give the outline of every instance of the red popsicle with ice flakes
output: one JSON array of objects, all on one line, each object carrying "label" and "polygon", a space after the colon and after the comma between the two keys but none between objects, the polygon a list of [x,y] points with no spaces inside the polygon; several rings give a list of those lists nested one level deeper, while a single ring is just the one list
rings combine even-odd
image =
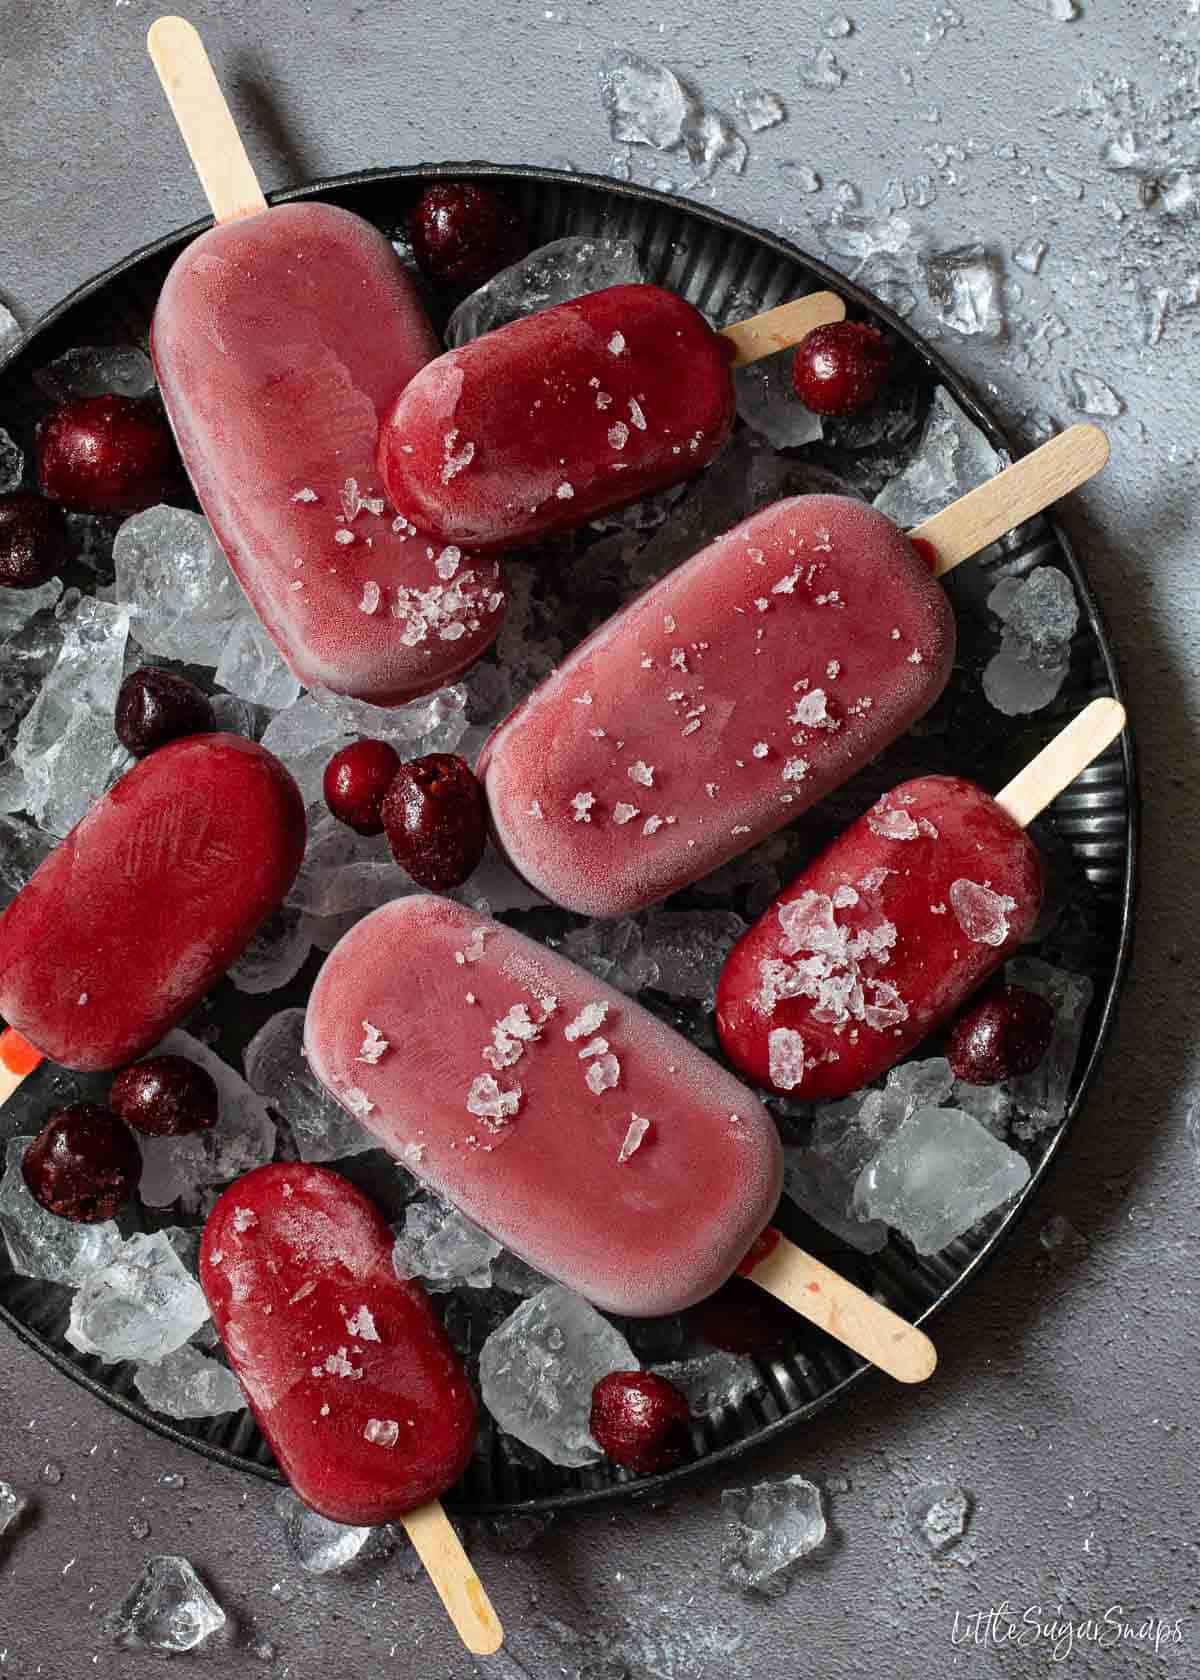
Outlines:
[{"label": "red popsicle with ice flakes", "polygon": [[477,659],[499,631],[506,601],[496,564],[425,536],[386,506],[375,460],[380,418],[399,390],[437,353],[437,341],[411,279],[381,232],[344,209],[319,202],[266,207],[195,32],[181,19],[160,19],[151,32],[151,53],[212,202],[218,225],[190,244],[171,267],[155,309],[151,347],[163,397],[196,493],[251,603],[299,681],[380,704],[399,703],[450,681]]},{"label": "red popsicle with ice flakes", "polygon": [[941,1025],[1031,932],[1041,905],[1043,865],[1023,826],[1121,732],[1125,714],[1115,700],[1095,701],[996,799],[960,777],[930,776],[907,781],[885,795],[812,862],[771,905],[731,951],[722,970],[717,997],[717,1028],[727,1056],[755,1083],[808,1100],[838,1098],[871,1083]]}]

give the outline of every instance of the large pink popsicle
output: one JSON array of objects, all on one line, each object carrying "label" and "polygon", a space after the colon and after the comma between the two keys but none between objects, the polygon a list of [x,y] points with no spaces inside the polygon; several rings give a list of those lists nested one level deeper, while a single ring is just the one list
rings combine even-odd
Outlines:
[{"label": "large pink popsicle", "polygon": [[873,1081],[940,1025],[1032,932],[1042,897],[1042,868],[1038,849],[1010,814],[978,786],[962,779],[930,775],[906,782],[885,795],[803,871],[748,930],[726,959],[717,994],[717,1025],[725,1052],[754,1082],[810,1100],[841,1097]]},{"label": "large pink popsicle", "polygon": [[789,822],[862,768],[936,702],[950,674],[955,648],[954,620],[945,594],[911,544],[885,516],[850,498],[814,495],[781,501],[745,520],[636,599],[581,644],[491,735],[479,759],[497,841],[515,868],[536,888],[571,910],[602,916],[630,913],[684,887]]},{"label": "large pink popsicle", "polygon": [[735,412],[730,349],[695,308],[673,293],[651,285],[624,285],[585,295],[507,325],[437,358],[403,387],[381,430],[378,461],[395,508],[443,541],[495,552],[583,522],[601,511],[628,503],[694,474],[712,458],[730,434]]},{"label": "large pink popsicle", "polygon": [[311,992],[304,1041],[312,1070],[335,1097],[425,1182],[535,1267],[606,1309],[637,1316],[670,1313],[705,1297],[727,1279],[771,1216],[780,1192],[781,1156],[775,1127],[757,1100],[739,1082],[640,1006],[543,947],[450,901],[420,895],[386,905],[353,928],[331,952]]},{"label": "large pink popsicle", "polygon": [[78,1071],[119,1067],[147,1050],[191,1009],[239,955],[263,920],[280,905],[298,870],[306,841],[303,801],[290,775],[272,754],[239,736],[197,735],[167,745],[132,768],[58,845],[0,917],[0,1015],[49,1059]]},{"label": "large pink popsicle", "polygon": [[211,228],[182,252],[167,277],[153,317],[152,352],[168,413],[199,499],[250,601],[299,681],[381,704],[399,703],[449,681],[475,661],[499,631],[505,599],[496,564],[425,536],[385,504],[375,456],[381,415],[402,388],[436,353],[438,344],[410,279],[384,236],[362,219],[330,204],[287,204]]}]

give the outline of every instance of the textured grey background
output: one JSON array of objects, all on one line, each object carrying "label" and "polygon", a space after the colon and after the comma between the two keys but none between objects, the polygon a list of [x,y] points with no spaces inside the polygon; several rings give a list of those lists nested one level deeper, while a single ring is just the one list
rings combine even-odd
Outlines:
[{"label": "textured grey background", "polygon": [[[1129,279],[1142,259],[1177,283],[1200,264],[1196,220],[1137,209],[1135,184],[1100,168],[1100,131],[1073,111],[1078,88],[1099,74],[1127,74],[1147,98],[1176,84],[1200,47],[1198,0],[1084,0],[1077,22],[1051,22],[1040,0],[956,0],[960,24],[938,24],[939,0],[861,0],[844,8],[856,30],[834,47],[849,76],[835,93],[800,87],[798,52],[821,43],[828,6],[662,0],[652,13],[610,0],[460,0],[424,7],[383,0],[212,0],[193,7],[268,188],[365,165],[475,157],[608,169],[613,153],[597,97],[596,62],[613,43],[665,58],[726,106],[738,84],[778,87],[790,104],[788,123],[755,138],[746,176],[718,178],[717,203],[812,246],[842,178],[875,203],[889,176],[934,172],[938,197],[914,218],[916,236],[936,248],[982,237],[1003,256],[1033,232],[1050,244],[1044,267],[1013,311],[1025,333],[1056,311],[1067,331],[1043,356],[967,341],[950,354],[1015,417],[1032,408],[1067,416],[1060,371],[1075,366],[1105,378],[1124,400],[1110,468],[1067,513],[1116,638],[1138,730],[1146,807],[1145,869],[1135,969],[1106,1069],[1050,1187],[1011,1250],[938,1325],[942,1368],[927,1392],[903,1393],[880,1382],[732,1480],[794,1469],[851,1483],[831,1501],[836,1546],[778,1601],[749,1603],[722,1586],[718,1479],[699,1483],[664,1507],[563,1521],[522,1553],[481,1537],[475,1554],[525,1666],[541,1680],[610,1654],[638,1676],[690,1677],[996,1674],[1186,1675],[1200,1671],[1195,1411],[1198,1158],[1184,1121],[1196,1084],[1196,722],[1200,683],[1195,440],[1200,311],[1173,316],[1160,343],[1145,344]],[[98,1626],[153,1551],[184,1552],[200,1568],[231,1615],[230,1634],[189,1661],[212,1676],[257,1671],[308,1680],[333,1672],[455,1680],[471,1672],[426,1589],[397,1560],[357,1576],[309,1579],[287,1565],[265,1488],[181,1452],[102,1408],[11,1339],[0,1348],[0,1473],[38,1499],[38,1518],[0,1558],[0,1675],[137,1679],[158,1672],[150,1656],[115,1653]],[[29,319],[85,277],[204,210],[143,53],[147,0],[0,0],[0,293]],[[1047,1642],[991,1651],[953,1643],[954,1618],[1003,1603],[1081,1618],[1120,1603],[1129,1620],[1183,1618],[1184,1647],[1079,1648],[1057,1664]],[[944,1561],[930,1561],[903,1532],[904,1492],[928,1478],[961,1480],[976,1500],[968,1541]],[[1051,1213],[1064,1214],[1088,1240],[1084,1255],[1051,1261],[1037,1235]],[[818,170],[823,194],[801,194],[777,165],[788,158]],[[677,163],[641,152],[637,178],[681,175]],[[1047,163],[1081,182],[1080,198],[1042,175]],[[37,1481],[48,1456],[65,1467],[58,1486]],[[277,1647],[271,1665],[250,1653],[262,1637]],[[1179,119],[1169,144],[1197,148]],[[132,1517],[151,1522],[148,1540],[131,1537]],[[958,147],[938,169],[926,148]]]}]

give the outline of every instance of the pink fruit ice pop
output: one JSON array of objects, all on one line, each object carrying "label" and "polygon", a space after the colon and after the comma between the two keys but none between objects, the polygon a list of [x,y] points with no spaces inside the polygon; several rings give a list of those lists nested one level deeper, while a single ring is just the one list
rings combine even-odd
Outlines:
[{"label": "pink fruit ice pop", "polygon": [[622,285],[585,295],[502,327],[437,358],[404,385],[380,432],[379,463],[389,495],[400,512],[444,541],[493,553],[584,522],[599,512],[626,504],[692,475],[712,459],[730,433],[735,413],[730,347],[686,300],[652,285]]},{"label": "pink fruit ice pop", "polygon": [[419,895],[388,904],[351,929],[329,955],[310,997],[304,1038],[311,1068],[335,1097],[426,1183],[532,1265],[608,1310],[641,1317],[674,1312],[706,1296],[728,1278],[772,1214],[780,1191],[781,1158],[775,1127],[746,1088],[640,1006],[543,947],[450,901]]},{"label": "pink fruit ice pop", "polygon": [[634,912],[703,876],[801,814],[869,762],[935,703],[950,675],[955,643],[953,616],[945,594],[909,541],[883,514],[845,497],[813,495],[781,501],[745,520],[636,599],[581,644],[492,734],[479,759],[498,843],[519,874],[554,901],[581,913],[605,916]]},{"label": "pink fruit ice pop", "polygon": [[172,742],[131,768],[58,845],[0,917],[0,1015],[47,1058],[76,1070],[113,1069],[142,1054],[190,1010],[242,951],[262,922],[281,904],[298,871],[305,844],[304,808],[298,789],[287,771],[268,751],[240,737],[213,733]]},{"label": "pink fruit ice pop", "polygon": [[383,234],[356,216],[331,204],[286,204],[213,227],[182,252],[167,277],[155,311],[151,347],[166,406],[196,492],[250,601],[299,681],[381,704],[396,704],[441,685],[468,667],[493,640],[503,619],[504,593],[495,564],[423,535],[385,504],[375,458],[380,418],[399,390],[436,354],[437,342],[412,283]]},{"label": "pink fruit ice pop", "polygon": [[437,1497],[461,1475],[471,1457],[477,1418],[476,1402],[461,1365],[419,1284],[396,1276],[392,1261],[394,1238],[380,1211],[360,1190],[330,1170],[295,1162],[261,1167],[240,1179],[220,1196],[205,1224],[199,1274],[220,1336],[260,1427],[286,1477],[307,1505],[338,1523],[369,1525],[393,1520]]},{"label": "pink fruit ice pop", "polygon": [[932,1032],[1028,937],[1039,913],[1043,872],[1037,848],[1014,818],[980,787],[956,777],[928,776],[903,783],[880,799],[797,877],[733,948],[722,971],[717,998],[717,1024],[723,1047],[734,1064],[757,1083],[809,1100],[837,1098],[870,1083]]}]

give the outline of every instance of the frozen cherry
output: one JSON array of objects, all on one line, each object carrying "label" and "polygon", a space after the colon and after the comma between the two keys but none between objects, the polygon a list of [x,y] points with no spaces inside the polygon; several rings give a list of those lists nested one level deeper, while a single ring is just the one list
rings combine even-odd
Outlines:
[{"label": "frozen cherry", "polygon": [[414,208],[409,222],[414,254],[420,267],[432,280],[454,288],[475,288],[526,253],[529,239],[522,218],[505,198],[487,187],[471,182],[438,182],[426,188]]},{"label": "frozen cherry", "polygon": [[464,882],[478,865],[486,843],[486,804],[483,789],[466,762],[455,754],[431,754],[401,764],[382,803],[383,823],[394,858],[418,884],[432,891],[445,891]]},{"label": "frozen cherry", "polygon": [[117,700],[114,722],[115,733],[128,750],[137,757],[144,757],[170,741],[184,736],[215,731],[216,723],[211,702],[201,691],[184,678],[158,668],[144,667],[133,672],[122,683]]},{"label": "frozen cherry", "polygon": [[390,744],[379,740],[361,739],[342,749],[330,759],[324,774],[323,788],[326,804],[336,818],[360,834],[371,836],[384,832],[384,821],[381,813],[384,798],[401,765],[400,756]]},{"label": "frozen cherry", "polygon": [[45,582],[64,565],[68,557],[67,527],[62,511],[56,504],[30,492],[18,491],[0,496],[0,586],[12,588],[32,588]]},{"label": "frozen cherry", "polygon": [[38,478],[45,493],[73,510],[95,513],[132,513],[156,504],[179,485],[179,461],[166,419],[158,408],[147,401],[112,394],[71,400],[52,411],[41,423],[37,431]]},{"label": "frozen cherry", "polygon": [[956,1077],[966,1083],[976,1085],[991,1084],[1030,1073],[1041,1061],[1048,1050],[1055,1023],[1055,1011],[1048,1001],[1034,992],[1012,985],[997,985],[965,1010],[951,1027],[945,1052]]},{"label": "frozen cherry", "polygon": [[871,406],[880,394],[888,377],[891,357],[884,335],[876,328],[861,322],[844,321],[823,325],[808,333],[799,345],[792,363],[792,380],[796,396],[815,413],[831,416],[853,415]]},{"label": "frozen cherry", "polygon": [[589,1430],[606,1454],[622,1467],[640,1473],[663,1470],[681,1461],[690,1446],[690,1415],[686,1398],[671,1382],[650,1372],[616,1372],[603,1376],[593,1388]]},{"label": "frozen cherry", "polygon": [[143,1168],[140,1152],[132,1135],[108,1107],[82,1101],[55,1112],[25,1152],[22,1166],[26,1184],[34,1199],[51,1213],[77,1222],[90,1223],[112,1218],[137,1190]]},{"label": "frozen cherry", "polygon": [[219,1109],[218,1087],[212,1077],[204,1068],[182,1056],[165,1054],[131,1065],[118,1074],[111,1087],[109,1101],[112,1110],[128,1125],[145,1134],[156,1136],[180,1136],[211,1129],[217,1121]]}]

